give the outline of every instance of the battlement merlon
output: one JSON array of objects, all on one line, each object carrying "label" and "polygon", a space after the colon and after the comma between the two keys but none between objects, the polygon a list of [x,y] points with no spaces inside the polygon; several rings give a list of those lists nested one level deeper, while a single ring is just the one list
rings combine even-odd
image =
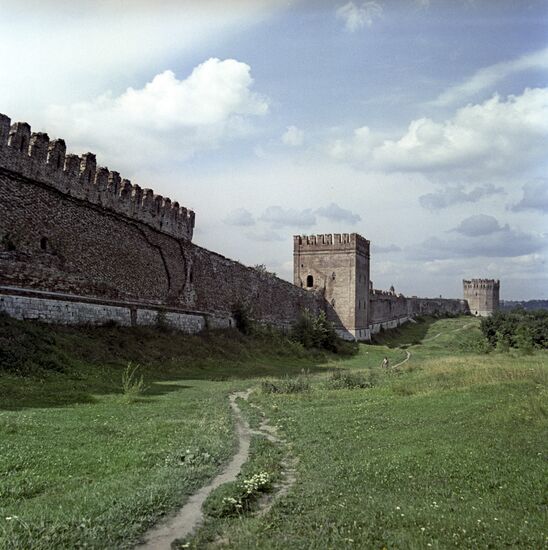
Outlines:
[{"label": "battlement merlon", "polygon": [[498,289],[500,286],[500,280],[488,279],[471,279],[469,280],[463,279],[463,284],[464,288],[476,289],[483,288],[489,288]]},{"label": "battlement merlon", "polygon": [[323,251],[333,253],[338,251],[343,252],[355,251],[369,258],[370,254],[370,241],[356,233],[345,233],[341,234],[299,235],[294,236],[294,254],[301,254],[309,252],[314,253]]},{"label": "battlement merlon", "polygon": [[101,206],[118,214],[137,220],[174,237],[192,240],[195,223],[195,215],[193,211],[180,207],[179,203],[155,194],[149,189],[142,189],[137,185],[132,185],[130,181],[121,179],[119,173],[97,166],[95,154],[86,153],[81,156],[66,153],[66,145],[63,139],[50,140],[46,133],[32,133],[29,124],[22,122],[11,124],[10,118],[0,113],[0,168],[52,187],[63,193]]}]

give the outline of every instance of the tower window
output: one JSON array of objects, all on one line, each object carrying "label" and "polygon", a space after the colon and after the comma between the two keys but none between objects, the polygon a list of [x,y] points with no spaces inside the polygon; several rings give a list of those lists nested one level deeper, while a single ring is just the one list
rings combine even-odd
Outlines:
[{"label": "tower window", "polygon": [[336,274],[334,271],[332,274],[332,280],[335,280],[336,278]]},{"label": "tower window", "polygon": [[47,250],[48,242],[47,236],[46,238],[45,236],[40,239],[40,246],[41,250]]},{"label": "tower window", "polygon": [[306,280],[306,284],[307,288],[312,288],[314,284],[313,277],[312,275],[308,275]]}]

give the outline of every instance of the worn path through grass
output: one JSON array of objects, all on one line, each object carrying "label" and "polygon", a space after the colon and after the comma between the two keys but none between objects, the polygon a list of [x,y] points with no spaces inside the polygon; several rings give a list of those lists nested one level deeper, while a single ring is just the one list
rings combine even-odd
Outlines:
[{"label": "worn path through grass", "polygon": [[[234,331],[191,336],[151,329],[50,327],[1,318],[0,323],[0,549],[5,550],[16,548],[42,549],[63,548],[131,548],[157,520],[181,507],[194,492],[214,478],[233,455],[237,446],[228,395],[248,387],[259,377],[269,375],[293,375],[304,369],[314,372],[329,369],[330,356],[305,350],[274,333],[245,338]],[[130,398],[122,393],[122,377],[128,361],[140,364],[139,373],[144,376],[145,394]]]},{"label": "worn path through grass", "polygon": [[[295,394],[254,394],[253,401],[271,416],[299,460],[296,483],[286,497],[276,502],[266,516],[245,515],[240,517],[211,518],[187,544],[192,548],[276,549],[327,548],[495,548],[502,547],[539,548],[547,546],[546,490],[547,418],[547,381],[548,359],[546,351],[527,356],[517,354],[473,353],[480,344],[477,322],[469,319],[444,319],[424,327],[409,325],[398,332],[383,334],[383,345],[367,346],[359,355],[341,364],[358,372],[377,369],[379,378],[375,388],[328,390],[324,374],[312,380],[312,391]],[[373,367],[362,362],[366,354],[384,353],[410,342],[411,359],[396,372],[384,373],[377,362]]]},{"label": "worn path through grass", "polygon": [[[0,320],[0,495],[0,548],[132,548],[152,525],[173,513],[220,473],[237,450],[229,394],[259,385],[266,378],[291,388],[297,374],[303,379],[298,394],[266,394],[256,391],[239,405],[251,427],[250,456],[237,480],[215,489],[204,502],[208,520],[186,544],[194,548],[358,548],[542,547],[547,544],[545,487],[547,354],[541,351],[529,356],[483,352],[483,341],[475,320],[463,318],[421,322],[379,335],[376,345],[360,346],[358,353],[345,359],[306,351],[273,334],[247,338],[233,332],[191,337],[151,330],[51,328]],[[244,481],[266,479],[246,513],[226,513],[225,499],[237,497]],[[129,360],[140,364],[147,392],[130,400],[121,391],[121,376]],[[296,483],[261,514],[253,513],[283,482],[287,453],[299,460],[291,465]],[[373,387],[354,389],[329,385],[330,372],[343,369],[362,377]],[[285,443],[280,445],[257,433],[264,418],[264,413]],[[385,355],[393,365],[404,360],[409,351],[411,359],[388,374],[380,366]]]}]

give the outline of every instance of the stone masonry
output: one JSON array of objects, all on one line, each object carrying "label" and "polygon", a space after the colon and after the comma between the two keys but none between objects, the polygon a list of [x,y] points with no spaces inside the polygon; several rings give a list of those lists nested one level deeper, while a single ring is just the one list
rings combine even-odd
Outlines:
[{"label": "stone masonry", "polygon": [[288,328],[305,308],[315,313],[324,310],[344,338],[366,339],[381,327],[395,326],[417,314],[465,311],[466,301],[413,299],[370,291],[369,268],[369,241],[357,234],[294,237],[295,256],[294,285],[269,274],[258,271],[193,244],[194,213],[174,202],[122,179],[118,173],[96,165],[95,155],[87,153],[80,157],[66,153],[64,140],[51,140],[45,133],[32,133],[27,123],[10,124],[10,118],[0,114],[0,310],[21,319],[36,319],[49,322],[98,324],[111,320],[123,325],[155,324],[160,320],[187,332],[196,332],[206,327],[233,327],[232,311],[236,304],[248,305],[250,316],[260,322]]},{"label": "stone masonry", "polygon": [[304,236],[294,236],[294,285],[321,294],[332,309],[328,311],[328,317],[334,324],[337,331],[341,337],[368,341],[372,335],[382,329],[394,328],[419,315],[427,315],[460,314],[468,312],[468,304],[463,300],[436,298],[409,298],[395,292],[393,288],[389,291],[373,290],[370,278],[370,241],[355,233],[350,234],[332,234]]},{"label": "stone masonry", "polygon": [[369,302],[370,242],[354,232],[353,234],[333,234],[306,236],[294,236],[294,284],[299,287],[320,292],[332,309],[329,316],[341,336],[362,339],[369,339]]},{"label": "stone masonry", "polygon": [[[224,319],[229,327],[234,304],[249,304],[251,316],[261,321],[286,327],[294,322],[304,307],[316,312],[324,305],[320,298],[276,277],[260,272],[195,245],[191,242],[195,220],[194,213],[174,202],[131,184],[106,168],[96,168],[94,155],[88,153],[79,157],[66,154],[63,140],[49,141],[47,134],[31,134],[30,127],[24,123],[10,125],[7,117],[0,115],[0,295],[13,297],[0,303],[0,308],[19,317],[49,319],[63,322],[63,310],[67,321],[103,322],[110,319],[125,323],[127,304],[154,311],[166,308],[178,315],[183,313],[201,316],[203,327],[208,319]],[[66,301],[67,296],[79,297],[78,307],[73,299],[68,308],[36,308],[23,299],[23,292],[32,293],[32,304],[47,292],[47,300]],[[108,303],[109,307],[102,308],[85,306],[91,298],[97,303]],[[143,313],[135,319],[152,322],[157,316]],[[125,313],[120,312],[113,304],[120,304]],[[74,313],[79,307],[85,314]]]},{"label": "stone masonry", "polygon": [[472,315],[485,317],[491,315],[499,309],[499,301],[500,281],[491,279],[473,279],[469,280],[463,280],[463,288],[464,298],[468,303]]}]

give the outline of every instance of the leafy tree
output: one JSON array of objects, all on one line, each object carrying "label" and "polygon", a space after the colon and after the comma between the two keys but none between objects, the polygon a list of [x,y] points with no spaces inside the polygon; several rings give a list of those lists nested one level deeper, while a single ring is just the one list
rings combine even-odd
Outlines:
[{"label": "leafy tree", "polygon": [[328,320],[324,311],[322,311],[316,316],[308,310],[304,310],[295,324],[292,329],[292,338],[300,343],[306,348],[317,348],[337,352],[339,347],[339,338],[337,335],[332,323]]},{"label": "leafy tree", "polygon": [[490,317],[483,319],[481,323],[481,330],[491,346],[501,351],[507,351],[510,347],[520,349],[526,353],[530,353],[535,349],[548,349],[548,311],[544,310],[530,311],[520,308],[509,311],[497,311]]}]

